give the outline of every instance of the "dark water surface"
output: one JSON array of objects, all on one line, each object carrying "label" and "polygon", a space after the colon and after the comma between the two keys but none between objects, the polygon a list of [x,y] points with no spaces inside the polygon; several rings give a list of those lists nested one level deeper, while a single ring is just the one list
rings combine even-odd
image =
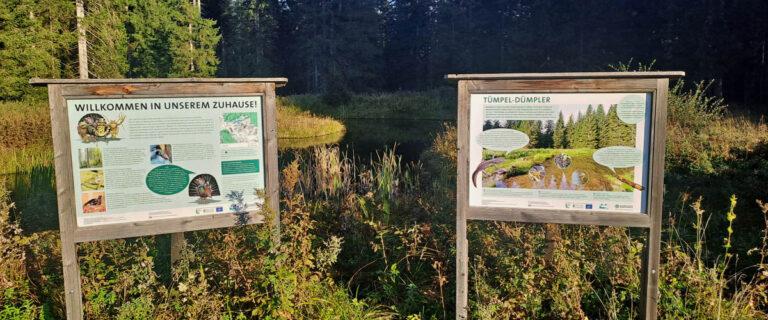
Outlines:
[{"label": "dark water surface", "polygon": [[[338,144],[342,151],[362,162],[368,163],[371,158],[376,159],[378,154],[395,147],[395,152],[402,157],[403,162],[418,161],[422,152],[429,147],[435,135],[443,130],[444,121],[436,120],[371,119],[345,119],[344,123],[347,127],[347,132]],[[6,187],[11,193],[11,200],[15,203],[15,207],[12,211],[12,218],[19,220],[25,233],[31,233],[48,230],[58,230],[58,222],[54,174],[53,167],[40,167],[26,173],[0,175],[0,181],[4,181]],[[292,156],[292,151],[283,149],[279,154],[281,164],[287,162]]]}]

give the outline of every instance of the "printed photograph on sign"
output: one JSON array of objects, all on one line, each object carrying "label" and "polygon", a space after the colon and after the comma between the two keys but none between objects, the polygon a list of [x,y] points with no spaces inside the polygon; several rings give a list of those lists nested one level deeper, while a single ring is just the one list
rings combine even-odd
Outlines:
[{"label": "printed photograph on sign", "polygon": [[75,183],[78,226],[88,226],[241,212],[256,210],[265,200],[257,193],[265,187],[262,114],[264,101],[261,96],[227,97],[126,98],[122,99],[73,99],[67,101]]},{"label": "printed photograph on sign", "polygon": [[470,128],[470,205],[536,208],[642,212],[646,177],[648,123],[645,118],[650,114],[650,94],[580,93],[576,94],[475,94],[471,95]]}]

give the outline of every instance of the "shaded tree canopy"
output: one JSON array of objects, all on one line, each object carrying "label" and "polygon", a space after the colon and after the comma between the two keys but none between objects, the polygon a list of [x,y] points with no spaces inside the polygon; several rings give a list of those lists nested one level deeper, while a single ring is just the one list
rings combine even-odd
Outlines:
[{"label": "shaded tree canopy", "polygon": [[[448,85],[442,78],[446,73],[608,71],[609,65],[629,61],[648,63],[655,60],[655,69],[683,70],[694,80],[714,79],[714,93],[723,95],[731,102],[762,106],[768,104],[768,2],[761,0],[727,1],[684,0],[617,1],[533,0],[508,1],[488,0],[204,0],[178,0],[85,0],[87,29],[92,72],[94,77],[197,76],[286,76],[291,80],[283,93],[366,92],[388,90],[422,90]],[[30,90],[23,84],[28,77],[73,77],[76,73],[74,0],[7,0],[0,10],[0,99],[17,99]]]},{"label": "shaded tree canopy", "polygon": [[[342,88],[354,91],[427,89],[447,84],[442,78],[446,73],[510,72],[609,71],[608,65],[632,60],[647,63],[656,60],[656,69],[685,70],[692,79],[716,79],[715,90],[735,102],[768,103],[768,62],[766,56],[768,36],[768,3],[762,0],[728,1],[679,0],[665,1],[578,1],[384,0],[284,0],[228,1],[225,9],[210,10],[207,17],[217,20],[220,26],[241,23],[225,12],[258,7],[261,18],[252,21],[249,28],[222,27],[223,44],[218,50],[229,50],[223,57],[219,75],[289,76],[288,91],[322,93],[331,88]],[[248,62],[261,61],[260,66],[246,67],[239,60],[248,56],[256,56]],[[253,50],[262,45],[265,53]],[[227,39],[254,39],[233,42]],[[219,1],[208,0],[209,6]],[[229,68],[230,62],[239,69]]]}]

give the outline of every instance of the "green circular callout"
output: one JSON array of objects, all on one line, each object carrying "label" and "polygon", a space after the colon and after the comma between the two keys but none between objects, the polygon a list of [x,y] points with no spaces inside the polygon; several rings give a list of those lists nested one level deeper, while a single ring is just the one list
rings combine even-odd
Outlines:
[{"label": "green circular callout", "polygon": [[636,124],[640,122],[645,118],[646,108],[646,101],[642,95],[632,94],[634,95],[628,95],[621,99],[617,107],[617,114],[619,118],[624,122],[630,124]]},{"label": "green circular callout", "polygon": [[477,142],[486,149],[496,151],[503,151],[507,152],[525,147],[530,142],[530,138],[524,133],[519,130],[500,128],[483,131],[478,137]]},{"label": "green circular callout", "polygon": [[189,176],[192,172],[175,165],[162,165],[151,170],[147,175],[145,181],[148,188],[153,192],[160,195],[171,195],[176,194],[186,189],[189,183]]},{"label": "green circular callout", "polygon": [[599,164],[612,168],[622,168],[633,167],[642,164],[642,151],[636,148],[623,146],[613,146],[599,149],[593,153],[593,160]]}]

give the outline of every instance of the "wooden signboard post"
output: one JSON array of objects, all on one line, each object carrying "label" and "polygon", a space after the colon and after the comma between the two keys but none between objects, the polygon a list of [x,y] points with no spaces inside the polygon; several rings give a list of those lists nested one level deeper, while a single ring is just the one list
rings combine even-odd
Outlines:
[{"label": "wooden signboard post", "polygon": [[176,254],[183,240],[183,232],[265,222],[266,212],[273,214],[274,231],[279,232],[279,207],[275,88],[288,82],[286,78],[182,79],[31,79],[31,84],[48,84],[53,139],[67,319],[83,319],[80,273],[76,244],[81,242],[171,233]]},{"label": "wooden signboard post", "polygon": [[[641,315],[645,319],[657,318],[658,280],[663,190],[666,113],[669,79],[685,76],[683,72],[602,72],[596,73],[464,74],[450,74],[445,78],[458,81],[457,249],[456,319],[466,319],[468,315],[468,259],[467,220],[487,220],[541,223],[597,225],[646,228],[648,235],[643,262]],[[605,119],[603,128],[590,124],[590,130],[602,132],[601,139],[596,139],[594,133],[584,131],[570,141],[562,134],[570,125],[593,118],[596,114]],[[545,143],[531,138],[544,132],[545,128],[554,128],[553,141]]]}]

